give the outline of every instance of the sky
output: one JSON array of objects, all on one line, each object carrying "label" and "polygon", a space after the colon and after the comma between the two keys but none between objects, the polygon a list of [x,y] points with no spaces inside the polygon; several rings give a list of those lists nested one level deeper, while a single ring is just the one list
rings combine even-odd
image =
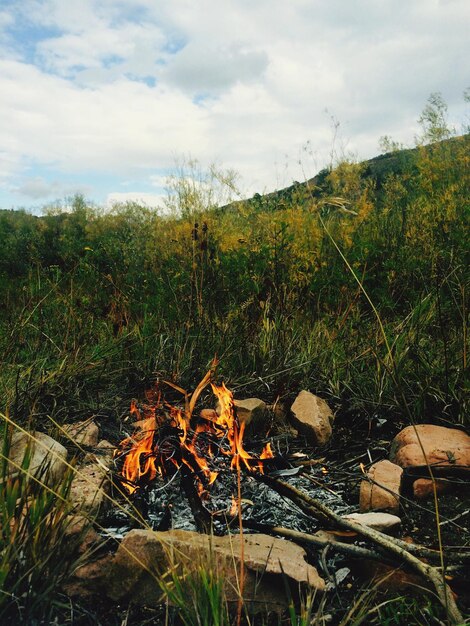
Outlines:
[{"label": "sky", "polygon": [[197,159],[203,169],[213,163],[238,172],[241,196],[270,191],[313,176],[333,159],[346,155],[365,160],[379,154],[379,138],[386,135],[410,147],[419,131],[418,119],[431,93],[440,92],[448,106],[449,121],[457,127],[466,122],[463,93],[470,85],[470,2],[466,0],[78,0],[0,0],[0,208],[26,208],[38,213],[46,205],[63,201],[77,193],[102,206],[129,200],[162,207],[166,178],[183,159]]}]

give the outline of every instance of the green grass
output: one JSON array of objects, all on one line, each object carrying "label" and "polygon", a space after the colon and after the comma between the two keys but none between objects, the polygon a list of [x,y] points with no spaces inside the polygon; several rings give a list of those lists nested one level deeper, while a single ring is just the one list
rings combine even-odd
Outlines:
[{"label": "green grass", "polygon": [[46,462],[32,473],[30,469],[31,447],[27,448],[22,462],[15,468],[10,459],[10,434],[4,421],[2,421],[2,445],[0,465],[0,484],[2,491],[0,502],[0,624],[14,623],[52,623],[56,615],[62,612],[63,604],[66,599],[59,588],[69,577],[76,561],[73,548],[77,539],[71,539],[67,532],[70,523],[68,495],[71,479],[70,473],[55,481],[47,480],[48,466]]},{"label": "green grass", "polygon": [[[306,184],[296,184],[286,190],[220,206],[235,194],[234,173],[211,171],[201,195],[185,178],[173,178],[172,215],[164,216],[130,203],[106,213],[77,196],[71,213],[38,218],[23,212],[0,211],[0,356],[0,409],[18,423],[50,430],[52,426],[98,414],[106,436],[116,436],[119,416],[127,409],[130,396],[139,395],[158,378],[172,379],[185,388],[195,388],[216,354],[220,361],[218,373],[239,396],[259,395],[265,399],[287,401],[305,387],[328,399],[341,417],[366,427],[383,418],[400,423],[432,421],[462,427],[468,419],[468,333],[470,294],[468,234],[470,203],[469,134],[455,138],[445,126],[445,105],[434,95],[422,114],[422,135],[415,150],[397,151],[362,164],[344,160]],[[69,477],[50,491],[29,476],[27,458],[21,473],[9,479],[3,462],[1,506],[0,617],[12,611],[33,621],[47,603],[51,617],[60,598],[54,592],[69,571],[64,542]],[[203,619],[222,626],[226,610],[214,572],[205,568],[188,578],[195,602],[201,601]],[[371,609],[370,623],[391,623],[397,606],[411,621],[414,604],[396,600]],[[171,592],[178,601],[178,580],[172,580]],[[8,438],[4,437],[3,459],[8,455]],[[294,611],[291,622],[302,618]]]}]

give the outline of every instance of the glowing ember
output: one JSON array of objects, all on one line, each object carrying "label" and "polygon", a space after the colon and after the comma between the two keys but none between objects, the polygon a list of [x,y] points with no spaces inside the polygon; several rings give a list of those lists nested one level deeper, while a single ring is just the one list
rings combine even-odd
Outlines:
[{"label": "glowing ember", "polygon": [[228,457],[230,469],[239,471],[242,466],[249,471],[263,471],[264,460],[274,457],[270,444],[266,445],[258,458],[253,456],[244,449],[243,440],[245,429],[245,423],[240,424],[234,412],[233,396],[223,383],[220,387],[210,383],[212,390],[218,401],[219,411],[203,410],[199,421],[195,424],[191,416],[198,397],[204,388],[211,381],[209,372],[191,397],[186,399],[186,406],[184,410],[166,404],[159,393],[148,394],[149,403],[144,405],[141,412],[134,403],[131,407],[131,414],[137,419],[134,423],[135,433],[122,441],[116,456],[124,458],[122,470],[122,485],[131,494],[135,492],[143,482],[147,483],[159,475],[164,477],[184,465],[192,472],[200,495],[204,495],[217,478],[220,470],[227,467],[227,463],[222,462],[224,457]]}]

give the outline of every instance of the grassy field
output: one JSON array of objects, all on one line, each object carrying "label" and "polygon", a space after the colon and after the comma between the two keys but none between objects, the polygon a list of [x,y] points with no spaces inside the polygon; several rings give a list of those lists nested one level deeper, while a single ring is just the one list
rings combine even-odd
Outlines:
[{"label": "grassy field", "polygon": [[[327,398],[340,417],[369,425],[378,419],[464,425],[468,415],[469,227],[470,135],[456,136],[445,126],[443,103],[433,98],[422,115],[422,135],[413,150],[395,150],[366,163],[343,160],[314,178],[279,192],[242,201],[234,199],[236,181],[232,172],[213,170],[207,179],[193,181],[185,175],[169,180],[171,214],[161,214],[131,203],[105,211],[76,196],[68,213],[51,210],[41,218],[22,211],[0,211],[0,355],[0,410],[20,424],[35,424],[48,431],[51,416],[58,424],[94,415],[112,416],[160,376],[170,377],[186,388],[194,388],[216,354],[220,361],[219,373],[239,394],[286,400],[305,387]],[[0,576],[3,593],[13,593],[19,575],[5,566]],[[2,526],[2,551],[10,540]],[[36,545],[27,556],[34,561]],[[44,546],[53,541],[45,532]],[[3,564],[18,558],[10,555]]]}]

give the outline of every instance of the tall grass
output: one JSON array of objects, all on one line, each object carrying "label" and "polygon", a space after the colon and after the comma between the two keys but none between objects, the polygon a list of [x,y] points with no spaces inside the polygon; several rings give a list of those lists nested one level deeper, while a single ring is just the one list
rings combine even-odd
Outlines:
[{"label": "tall grass", "polygon": [[[25,214],[0,214],[7,246],[0,253],[0,292],[6,306],[0,316],[0,390],[5,401],[20,417],[32,412],[86,413],[114,405],[122,390],[146,386],[157,374],[174,375],[187,387],[196,382],[216,352],[226,376],[237,383],[269,378],[269,393],[282,395],[305,384],[370,418],[377,414],[402,415],[402,401],[386,373],[386,337],[405,388],[407,401],[417,421],[439,416],[450,422],[462,422],[466,412],[464,381],[468,348],[468,272],[466,236],[469,203],[463,190],[469,178],[466,158],[467,140],[456,138],[451,157],[423,148],[417,153],[411,171],[386,177],[380,188],[374,188],[362,167],[346,163],[325,178],[327,197],[345,197],[347,212],[331,208],[323,198],[299,200],[287,206],[275,197],[258,209],[253,205],[238,204],[185,218],[164,218],[131,205],[106,215],[83,207],[80,200],[72,214],[37,219]],[[379,334],[371,310],[340,255],[322,229],[323,220],[380,313],[384,332]],[[436,187],[430,191],[427,175],[431,173]]]},{"label": "tall grass", "polygon": [[49,483],[44,482],[48,474],[48,462],[30,472],[31,446],[27,446],[23,460],[15,467],[10,459],[11,440],[6,420],[1,422],[1,433],[0,488],[2,494],[0,500],[0,623],[5,624],[41,624],[52,623],[64,601],[61,586],[69,577],[75,564],[74,541],[66,532],[70,524],[68,494],[71,481],[70,473]]}]

